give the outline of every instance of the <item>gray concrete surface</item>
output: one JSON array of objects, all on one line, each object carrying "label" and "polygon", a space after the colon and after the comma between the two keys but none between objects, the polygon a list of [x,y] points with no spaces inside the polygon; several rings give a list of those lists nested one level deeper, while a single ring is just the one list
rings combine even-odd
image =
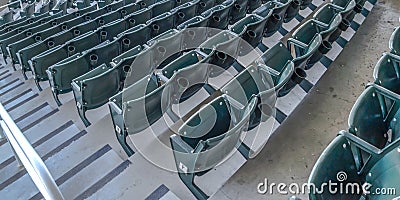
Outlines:
[{"label": "gray concrete surface", "polygon": [[[400,0],[379,0],[377,4],[357,33],[344,50],[298,108],[284,123],[271,138],[264,149],[255,159],[248,162],[232,177],[212,199],[287,199],[291,195],[268,194],[262,195],[257,193],[257,185],[266,178],[271,182],[288,184],[293,183],[302,184],[306,182],[314,164],[322,152],[339,131],[347,128],[347,121],[348,115],[354,103],[368,82],[373,82],[372,74],[374,66],[383,52],[388,51],[388,42],[394,27],[399,26],[400,6]],[[307,195],[297,195],[303,199],[308,199]]]}]

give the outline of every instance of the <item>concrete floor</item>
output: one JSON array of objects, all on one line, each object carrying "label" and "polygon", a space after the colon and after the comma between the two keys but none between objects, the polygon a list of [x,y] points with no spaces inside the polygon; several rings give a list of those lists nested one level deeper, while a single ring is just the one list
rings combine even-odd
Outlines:
[{"label": "concrete floor", "polygon": [[[340,130],[347,129],[347,121],[348,115],[354,103],[365,87],[366,83],[373,81],[372,75],[375,64],[383,53],[388,50],[388,42],[394,27],[399,26],[400,0],[379,0],[377,4],[357,33],[347,45],[345,49],[300,105],[271,138],[261,153],[254,159],[247,162],[223,187],[212,199],[287,199],[291,195],[268,194],[262,195],[257,193],[257,185],[267,177],[269,182],[281,183],[305,183],[318,157]],[[304,199],[308,199],[307,195],[296,195]]]}]

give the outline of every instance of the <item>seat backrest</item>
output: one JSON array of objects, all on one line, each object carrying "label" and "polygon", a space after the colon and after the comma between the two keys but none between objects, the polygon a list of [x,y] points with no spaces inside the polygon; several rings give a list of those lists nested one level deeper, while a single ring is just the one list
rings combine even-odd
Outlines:
[{"label": "seat backrest", "polygon": [[51,85],[57,89],[59,91],[71,91],[71,84],[72,80],[88,72],[90,68],[89,67],[90,65],[84,56],[80,56],[76,54],[76,55],[70,57],[65,60],[58,63],[49,67],[48,72],[47,70],[48,75],[51,75]]},{"label": "seat backrest", "polygon": [[121,14],[117,11],[114,11],[98,17],[95,19],[100,26],[104,25],[111,22],[115,21],[121,18]]},{"label": "seat backrest", "polygon": [[237,108],[230,100],[230,96],[223,95],[218,97],[202,108],[181,126],[178,131],[181,138],[184,141],[194,149],[194,155],[196,158],[195,170],[198,172],[205,171],[214,167],[226,159],[233,150],[237,148],[240,142],[240,136],[244,129],[248,124],[250,116],[253,112],[256,106],[257,99],[253,98],[244,108]]},{"label": "seat backrest", "polygon": [[204,57],[195,50],[193,50],[183,55],[172,62],[166,66],[162,69],[162,74],[169,79],[174,75],[174,73],[181,69],[188,67],[197,63],[204,58]]},{"label": "seat backrest", "polygon": [[318,9],[318,11],[314,14],[313,19],[314,19],[327,25],[331,24],[332,22],[339,13],[338,12],[335,8],[332,7],[332,4],[329,4],[329,3]]},{"label": "seat backrest", "polygon": [[[339,135],[331,142],[318,159],[312,170],[308,180],[308,184],[310,185],[310,191],[309,196],[310,200],[331,199],[350,199],[359,200],[362,194],[351,194],[353,195],[338,192],[334,194],[330,193],[326,186],[322,191],[321,189],[323,184],[327,184],[330,182],[338,184],[341,183],[344,185],[348,185],[345,183],[357,183],[361,186],[363,182],[363,178],[357,174],[355,163],[351,149],[347,139],[343,136]],[[337,178],[339,173],[343,172],[347,174],[347,178],[341,182]]]},{"label": "seat backrest", "polygon": [[108,64],[114,58],[120,54],[120,45],[117,40],[112,41],[114,42],[110,42],[103,45],[99,45],[98,47],[95,47],[88,51],[83,55],[87,60],[90,64],[90,68],[95,68],[99,66],[104,63]]},{"label": "seat backrest", "polygon": [[[151,31],[151,28],[147,26],[143,25],[139,25],[135,27],[134,27],[123,33],[119,35],[118,36],[118,40],[123,48],[123,51],[125,51],[132,47],[145,44],[151,37],[150,35]],[[127,44],[127,48],[126,46]]]},{"label": "seat backrest", "polygon": [[139,54],[138,54],[133,63],[132,63],[126,78],[125,83],[128,86],[133,84],[150,74],[152,73],[155,68],[153,61],[153,51],[150,49],[145,49]]},{"label": "seat backrest", "polygon": [[378,148],[383,148],[387,143],[389,137],[388,134],[389,127],[394,115],[397,111],[399,107],[399,103],[390,98],[386,97],[374,87],[367,87],[364,91],[359,97],[353,107],[350,113],[348,120],[349,128],[349,132],[356,135],[365,141],[373,145]]},{"label": "seat backrest", "polygon": [[128,29],[129,25],[127,20],[125,20],[121,19],[121,20],[116,21],[106,25],[101,28],[102,30],[101,36],[103,41],[107,40],[111,40],[115,37],[120,33]]},{"label": "seat backrest", "polygon": [[153,57],[153,61],[156,66],[156,68],[161,68],[159,67],[165,66],[166,63],[169,63],[173,61],[173,60],[178,57],[175,55],[180,55],[180,54],[182,50],[182,38],[183,34],[180,32],[175,31],[177,30],[169,30],[158,37],[148,42],[148,43],[153,51],[154,52]]},{"label": "seat backrest", "polygon": [[316,35],[320,33],[320,31],[318,25],[312,20],[308,20],[307,22],[303,24],[298,28],[296,30],[292,35],[292,39],[293,38],[305,44],[310,44]]},{"label": "seat backrest", "polygon": [[127,16],[126,18],[129,18],[130,22],[134,24],[134,25],[145,24],[148,20],[152,19],[152,11],[153,10],[145,8],[147,9],[142,9]]},{"label": "seat backrest", "polygon": [[[136,87],[138,91],[138,98],[129,101],[123,100],[126,104],[123,109],[125,124],[129,134],[135,134],[147,128],[161,118],[163,114],[161,106],[161,101],[164,85],[159,87],[145,95],[148,92],[147,87],[143,87],[143,84],[147,85],[150,80],[149,77],[145,77],[145,78],[130,87]],[[137,88],[140,86],[142,88]],[[143,90],[146,89],[146,91]]]},{"label": "seat backrest", "polygon": [[33,62],[32,70],[37,78],[43,79],[41,78],[47,79],[46,72],[46,71],[51,65],[55,64],[64,59],[68,57],[68,53],[67,50],[60,45],[60,46],[53,48],[38,55],[32,58],[32,64]]},{"label": "seat backrest", "polygon": [[[82,89],[82,94],[83,102],[86,102],[89,109],[96,108],[100,106],[105,104],[108,100],[108,99],[114,95],[119,91],[120,87],[119,70],[109,69],[107,71],[96,76],[88,78],[82,81],[82,85],[85,85]],[[108,68],[104,64],[98,68]]]},{"label": "seat backrest", "polygon": [[175,18],[174,14],[168,12],[160,15],[154,18],[153,18],[147,22],[148,25],[151,29],[151,37],[155,37],[162,34],[171,29],[175,27]]},{"label": "seat backrest", "polygon": [[187,3],[183,4],[178,7],[174,8],[171,12],[175,14],[175,22],[176,26],[177,26],[186,21],[196,16],[196,12],[200,1],[196,2],[198,3]]},{"label": "seat backrest", "polygon": [[152,17],[156,17],[166,12],[169,12],[174,6],[174,2],[169,0],[164,0],[159,2],[158,2],[149,7],[152,11]]},{"label": "seat backrest", "polygon": [[400,94],[400,89],[398,86],[400,83],[400,57],[392,54],[386,53],[379,59],[379,60],[375,66],[373,75],[374,77],[374,82],[398,94]]},{"label": "seat backrest", "polygon": [[70,56],[76,53],[79,53],[85,50],[92,48],[97,45],[100,44],[99,31],[94,31],[96,32],[91,31],[71,40],[66,43],[66,47],[68,50],[69,56]]}]

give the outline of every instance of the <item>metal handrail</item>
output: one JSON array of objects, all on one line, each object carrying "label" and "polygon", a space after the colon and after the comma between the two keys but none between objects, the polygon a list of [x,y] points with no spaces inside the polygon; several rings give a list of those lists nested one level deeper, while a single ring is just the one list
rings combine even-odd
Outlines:
[{"label": "metal handrail", "polygon": [[63,200],[64,198],[61,193],[58,187],[43,161],[14,122],[1,103],[0,104],[0,124],[2,129],[0,129],[0,140],[7,139],[13,150],[17,161],[18,161],[19,165],[24,167],[39,190],[45,199],[50,200]]}]

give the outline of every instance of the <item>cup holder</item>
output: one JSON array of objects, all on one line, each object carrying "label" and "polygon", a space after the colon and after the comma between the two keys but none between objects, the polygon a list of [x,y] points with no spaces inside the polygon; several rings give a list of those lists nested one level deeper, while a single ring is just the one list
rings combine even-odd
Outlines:
[{"label": "cup holder", "polygon": [[128,73],[130,71],[131,67],[130,65],[124,65],[123,67],[123,71],[126,73]]},{"label": "cup holder", "polygon": [[76,30],[73,31],[74,35],[76,36],[80,35],[80,31],[76,29]]},{"label": "cup holder", "polygon": [[98,60],[98,56],[96,54],[92,54],[91,56],[90,54],[90,62],[92,66],[95,66],[96,65]]},{"label": "cup holder", "polygon": [[213,17],[212,15],[213,20],[217,22],[220,22],[221,20],[222,19],[218,16],[214,15]]},{"label": "cup holder", "polygon": [[246,32],[249,37],[250,38],[254,38],[258,35],[252,30],[247,30]]},{"label": "cup holder", "polygon": [[136,20],[134,19],[129,19],[130,26],[134,26],[136,24]]},{"label": "cup holder", "polygon": [[31,36],[32,34],[32,32],[28,31],[30,32],[26,32],[26,36]]},{"label": "cup holder", "polygon": [[54,21],[50,24],[52,24],[52,26],[56,26],[57,24],[58,23]]},{"label": "cup holder", "polygon": [[159,31],[160,30],[160,26],[156,24],[152,24],[154,25],[152,27],[154,31]]},{"label": "cup holder", "polygon": [[47,45],[49,45],[47,46],[51,48],[54,47],[55,43],[52,41],[48,41]]},{"label": "cup holder", "polygon": [[62,25],[61,28],[63,30],[67,30],[68,27],[66,25]]},{"label": "cup holder", "polygon": [[178,12],[178,17],[182,19],[186,18],[185,17],[185,13],[181,12]]},{"label": "cup holder", "polygon": [[102,19],[101,18],[98,22],[100,26],[104,25],[105,23],[106,22]]},{"label": "cup holder", "polygon": [[166,52],[166,48],[162,46],[158,46],[160,47],[157,47],[157,51],[161,54],[164,55]]},{"label": "cup holder", "polygon": [[145,2],[141,1],[140,4],[141,8],[143,8],[147,6],[147,4]]},{"label": "cup holder", "polygon": [[100,31],[100,35],[102,40],[105,40],[107,37],[107,32],[105,31]]},{"label": "cup holder", "polygon": [[306,77],[307,75],[305,71],[306,70],[304,70],[300,68],[296,68],[294,72],[294,73],[291,78],[293,82],[297,83],[295,84],[300,84]]},{"label": "cup holder", "polygon": [[177,79],[177,83],[180,88],[188,88],[190,83],[187,78],[183,77],[180,77]]},{"label": "cup holder", "polygon": [[67,47],[69,54],[70,55],[76,54],[75,53],[76,48],[73,46],[71,45]]},{"label": "cup holder", "polygon": [[206,6],[206,3],[202,2],[200,2],[199,6],[203,8],[207,7]]},{"label": "cup holder", "polygon": [[347,19],[343,19],[341,23],[339,25],[340,30],[345,31],[349,28],[347,27],[350,27],[350,23]]},{"label": "cup holder", "polygon": [[327,41],[323,41],[321,45],[318,49],[322,54],[325,54],[329,52],[332,48],[332,47],[331,43]]},{"label": "cup holder", "polygon": [[36,43],[38,41],[41,41],[41,36],[36,36],[35,39]]},{"label": "cup holder", "polygon": [[227,54],[226,54],[222,52],[217,52],[216,55],[219,60],[225,61],[227,58]]}]

